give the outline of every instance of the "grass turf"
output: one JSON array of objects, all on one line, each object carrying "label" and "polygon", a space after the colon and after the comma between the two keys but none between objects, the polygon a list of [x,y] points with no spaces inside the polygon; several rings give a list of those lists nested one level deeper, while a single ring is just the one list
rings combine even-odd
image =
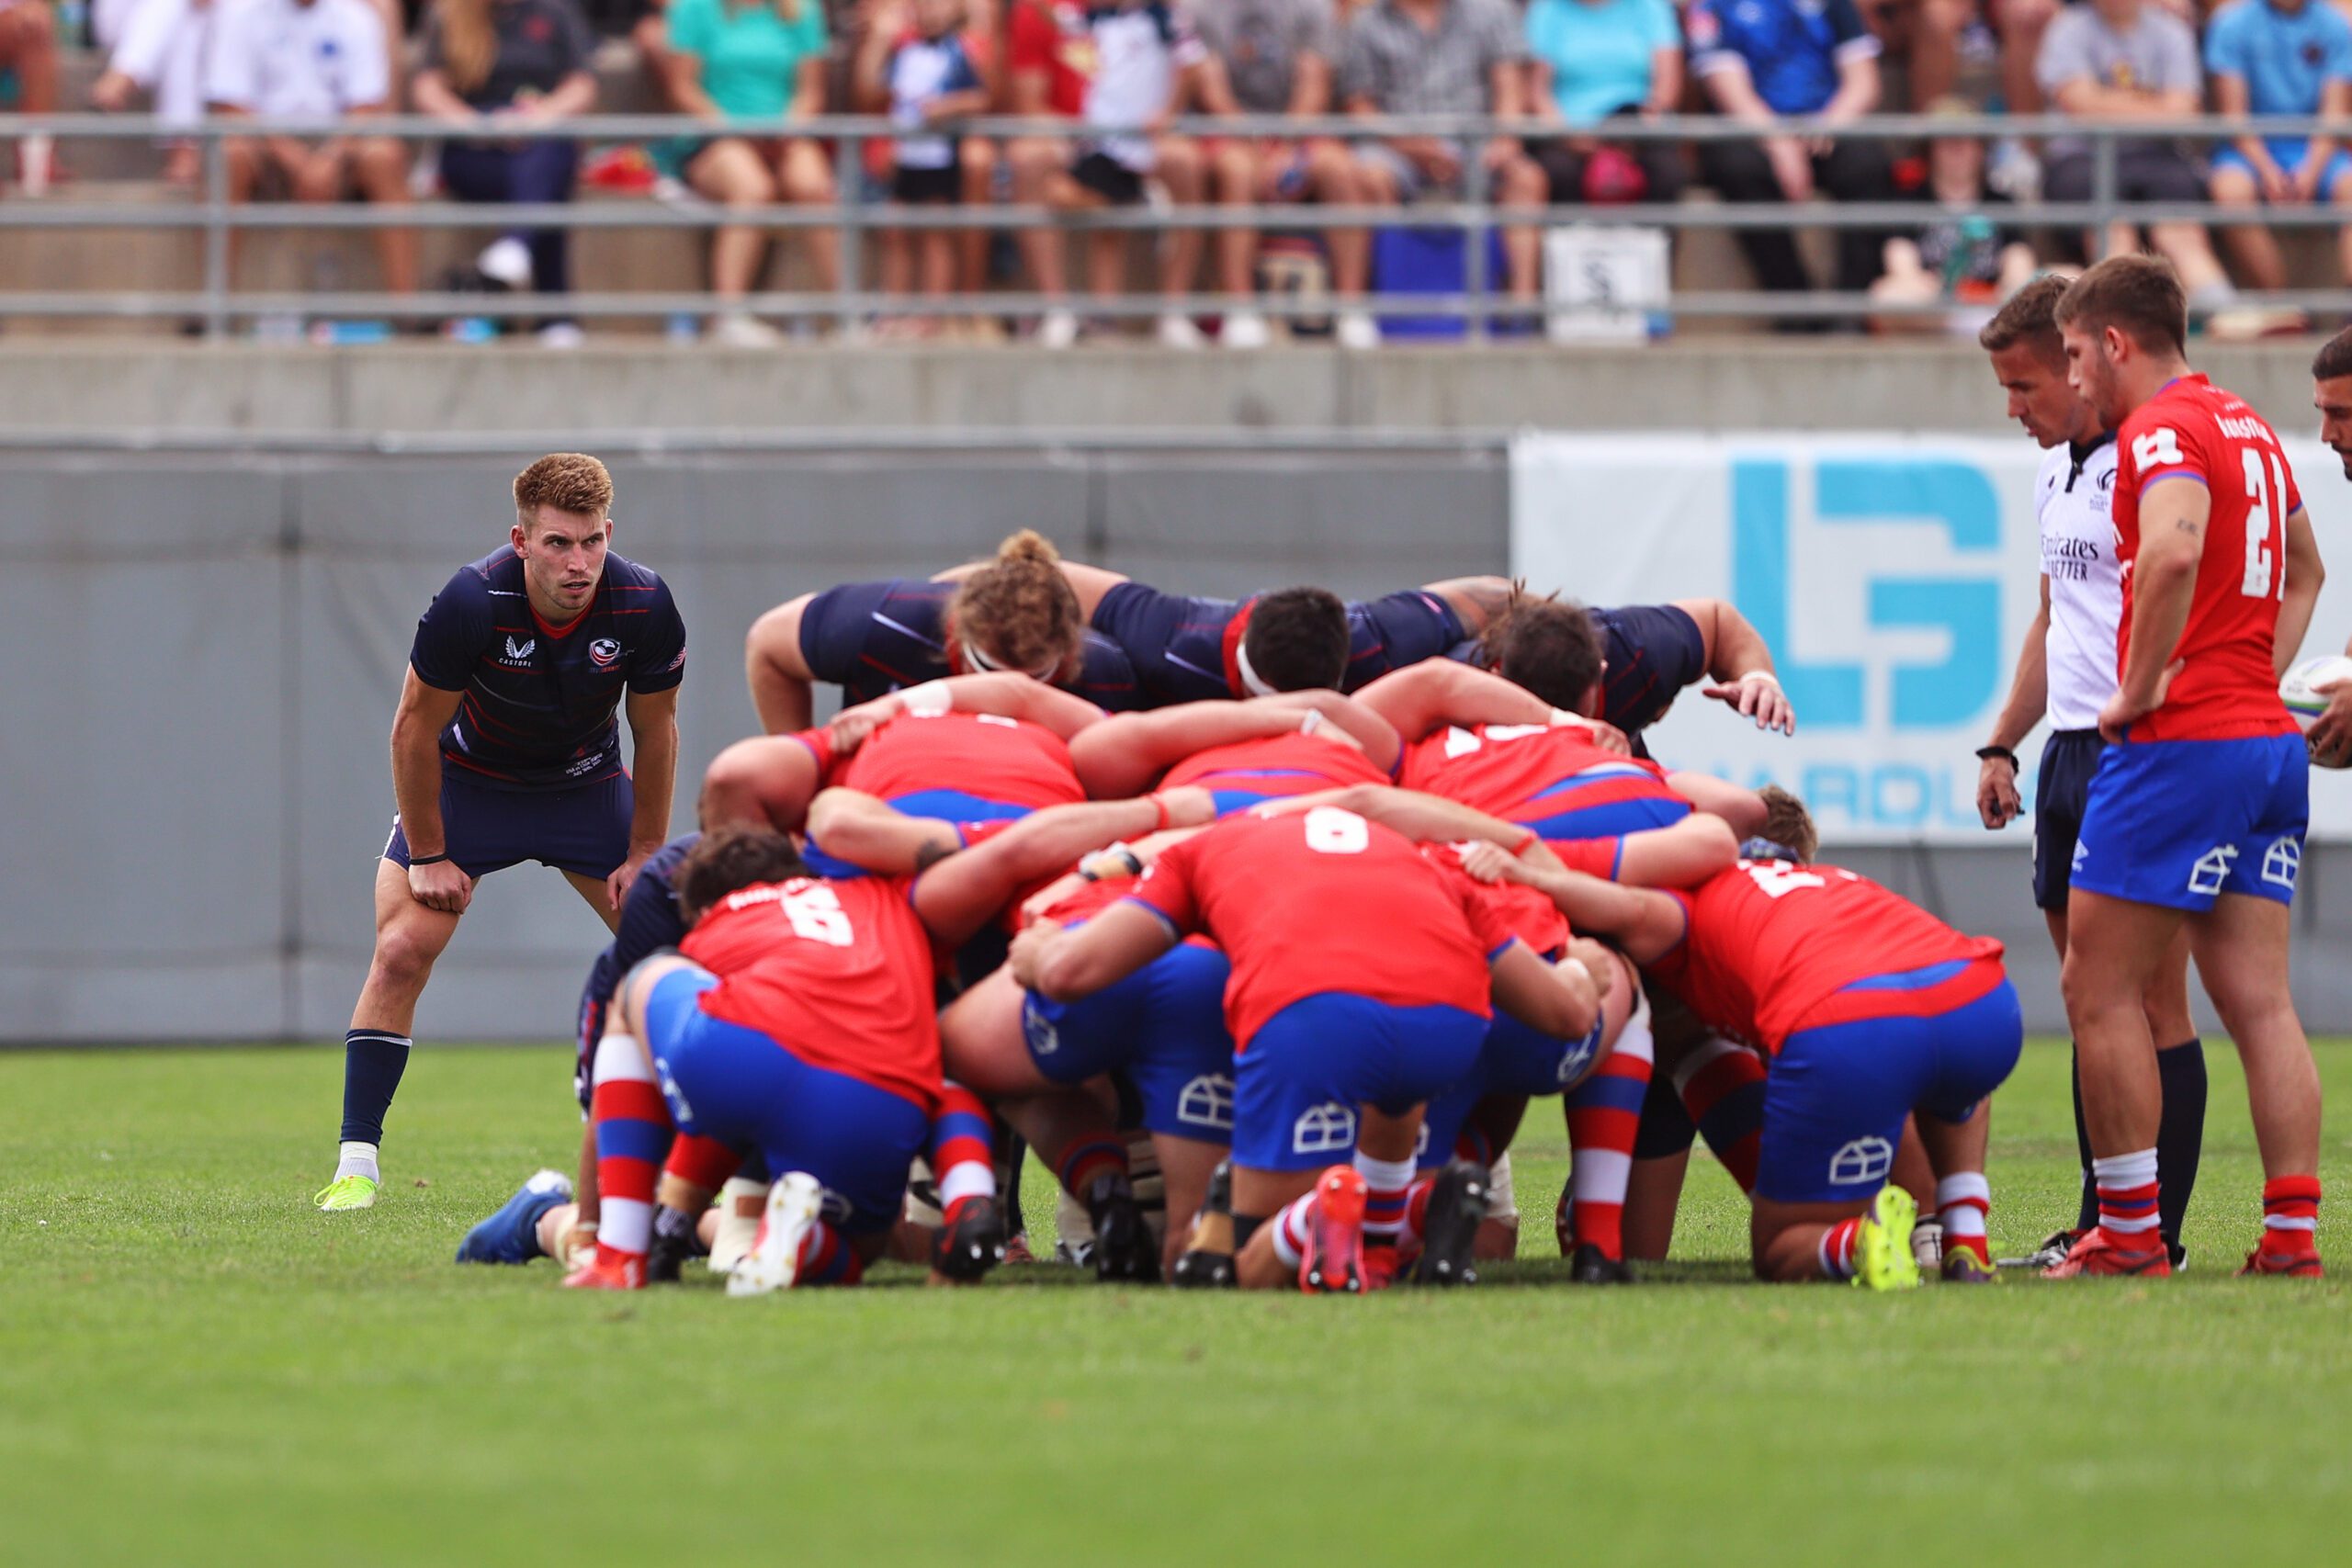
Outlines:
[{"label": "grass turf", "polygon": [[[2258,1172],[2233,1057],[2219,1050],[2188,1277],[2169,1282],[1926,1289],[1900,1298],[1745,1282],[1746,1216],[1719,1172],[1697,1169],[1664,1278],[1636,1290],[1574,1289],[1539,1255],[1566,1161],[1555,1113],[1536,1107],[1515,1160],[1528,1257],[1471,1292],[1335,1301],[1096,1290],[1062,1269],[1010,1270],[978,1292],[923,1292],[903,1269],[865,1289],[729,1303],[707,1280],[628,1298],[559,1292],[552,1269],[454,1268],[461,1233],[538,1165],[567,1166],[578,1134],[565,1099],[569,1057],[545,1049],[422,1051],[396,1109],[386,1200],[371,1213],[323,1217],[306,1200],[330,1171],[340,1055],[314,1049],[0,1054],[0,1562],[1136,1562],[1978,1560],[2018,1550],[2064,1562],[2340,1561],[2352,1500],[2342,1420],[2352,1373],[2345,1284],[2229,1280],[2258,1222]],[[2037,1044],[1995,1106],[1995,1249],[2019,1252],[2073,1213],[2075,1176],[2064,1048]],[[2352,1192],[2352,1141],[2332,1131],[2323,1171],[2333,1192]],[[2352,1044],[2321,1048],[2332,1095],[2352,1090]]]}]

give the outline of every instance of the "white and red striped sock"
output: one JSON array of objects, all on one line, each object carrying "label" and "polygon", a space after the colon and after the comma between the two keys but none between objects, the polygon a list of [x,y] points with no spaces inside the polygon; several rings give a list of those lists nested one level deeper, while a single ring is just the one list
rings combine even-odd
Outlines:
[{"label": "white and red striped sock", "polygon": [[2159,1228],[2157,1156],[2154,1147],[2124,1155],[2093,1160],[2093,1177],[2098,1202],[2100,1228],[2112,1239],[2132,1246],[2144,1247]]},{"label": "white and red striped sock", "polygon": [[1964,1172],[1939,1179],[1936,1194],[1939,1219],[1943,1230],[1942,1247],[1947,1254],[1960,1247],[1973,1252],[1981,1263],[1990,1264],[1986,1223],[1990,1196],[1989,1182],[1983,1173]]},{"label": "white and red striped sock", "polygon": [[1272,1246],[1277,1258],[1286,1267],[1295,1269],[1299,1266],[1310,1243],[1317,1196],[1312,1190],[1282,1209],[1270,1224],[1272,1230]]},{"label": "white and red striped sock", "polygon": [[1415,1162],[1409,1158],[1396,1161],[1375,1160],[1359,1152],[1353,1156],[1353,1168],[1365,1179],[1367,1197],[1363,1233],[1366,1246],[1397,1246],[1406,1228],[1409,1191],[1415,1178]]},{"label": "white and red striped sock", "polygon": [[1844,1280],[1852,1278],[1854,1273],[1854,1247],[1861,1221],[1859,1216],[1838,1222],[1824,1235],[1817,1248],[1817,1258],[1822,1274],[1828,1279]]}]

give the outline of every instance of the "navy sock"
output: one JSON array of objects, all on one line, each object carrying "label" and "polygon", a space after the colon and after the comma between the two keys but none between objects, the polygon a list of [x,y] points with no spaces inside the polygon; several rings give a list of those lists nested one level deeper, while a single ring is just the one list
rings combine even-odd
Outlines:
[{"label": "navy sock", "polygon": [[341,1141],[381,1145],[384,1120],[401,1082],[412,1043],[409,1038],[377,1030],[354,1029],[345,1037],[346,1061]]},{"label": "navy sock", "polygon": [[2208,1099],[2208,1078],[2201,1039],[2194,1038],[2156,1053],[2163,1099],[2157,1142],[2160,1228],[2168,1243],[2178,1244],[2182,1223],[2195,1186],[2200,1160],[2202,1132]]},{"label": "navy sock", "polygon": [[2075,1230],[2086,1231],[2098,1224],[2098,1207],[2093,1174],[2093,1154],[2089,1144],[2084,1111],[2077,1054],[2074,1058],[2071,1071],[2074,1113],[2081,1171],[2081,1191]]}]

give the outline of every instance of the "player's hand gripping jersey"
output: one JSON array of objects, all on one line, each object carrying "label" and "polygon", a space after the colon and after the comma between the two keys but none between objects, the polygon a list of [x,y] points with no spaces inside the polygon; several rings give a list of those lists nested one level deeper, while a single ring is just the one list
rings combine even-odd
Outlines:
[{"label": "player's hand gripping jersey", "polygon": [[2160,706],[2130,728],[2132,740],[2232,739],[2295,734],[2296,727],[2279,697],[2272,660],[2276,625],[2285,579],[2285,519],[2303,506],[2274,430],[2243,400],[2196,374],[2176,379],[2126,419],[2119,435],[2119,477],[2113,512],[2124,576],[2119,668],[2128,661],[2133,609],[2133,566],[2141,547],[2141,507],[2152,486],[2180,479],[2204,485],[2211,497],[2205,543],[2187,625],[2173,657],[2185,662]]},{"label": "player's hand gripping jersey", "polygon": [[[1685,909],[1686,931],[1682,943],[1647,966],[1653,975],[1675,991],[1711,1029],[1773,1052],[1798,1030],[1874,1018],[1924,1016],[1947,1011],[2002,985],[2001,942],[1961,933],[1873,882],[1836,867],[1744,860],[1690,893],[1668,894]],[[1920,985],[1879,986],[1872,981],[1917,976]]]},{"label": "player's hand gripping jersey", "polygon": [[569,789],[617,775],[623,769],[616,714],[624,690],[646,695],[672,689],[683,681],[685,631],[668,588],[652,570],[608,551],[601,580],[587,609],[564,627],[541,621],[526,598],[522,559],[509,547],[460,569],[437,593],[418,624],[410,665],[424,685],[465,694],[440,739],[444,761],[495,788],[527,791]]},{"label": "player's hand gripping jersey", "polygon": [[1663,769],[1648,761],[1612,754],[1592,744],[1589,732],[1576,726],[1480,725],[1442,728],[1407,747],[1400,767],[1400,784],[1533,829],[1547,840],[1595,840],[1670,825],[1690,815],[1693,807],[1667,784]]},{"label": "player's hand gripping jersey", "polygon": [[876,878],[842,883],[800,878],[738,889],[707,911],[680,947],[683,954],[718,976],[718,984],[700,993],[697,1005],[708,1016],[759,1032],[802,1061],[900,1096],[929,1113],[941,1094],[941,1051],[933,1005],[934,967],[930,937],[909,903],[905,880]]}]

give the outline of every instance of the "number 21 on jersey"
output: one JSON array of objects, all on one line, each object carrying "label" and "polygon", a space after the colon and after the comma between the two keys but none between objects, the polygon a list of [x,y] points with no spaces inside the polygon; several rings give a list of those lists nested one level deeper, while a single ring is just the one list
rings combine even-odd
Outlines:
[{"label": "number 21 on jersey", "polygon": [[2283,547],[2283,511],[2287,483],[2280,457],[2252,446],[2241,448],[2248,506],[2245,534],[2245,566],[2240,592],[2247,598],[2283,597],[2284,572],[2277,570],[2278,553],[2271,545],[2275,536]]}]

